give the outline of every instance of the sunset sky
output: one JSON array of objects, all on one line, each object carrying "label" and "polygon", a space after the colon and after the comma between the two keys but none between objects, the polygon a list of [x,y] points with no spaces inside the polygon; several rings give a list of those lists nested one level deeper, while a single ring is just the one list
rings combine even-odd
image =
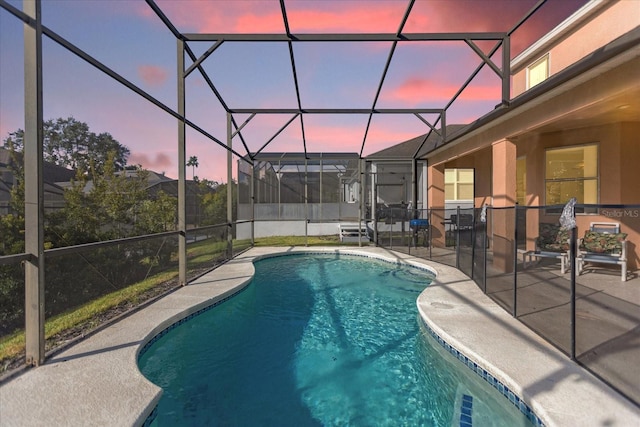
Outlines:
[{"label": "sunset sky", "polygon": [[[177,120],[46,37],[44,41],[44,118],[73,117],[88,124],[94,133],[107,132],[132,151],[128,162],[177,178]],[[46,0],[42,2],[43,25],[86,52],[170,108],[176,110],[176,40],[144,0]],[[302,108],[372,108],[392,42],[345,43],[295,42],[293,48]],[[400,42],[397,46],[376,105],[380,108],[443,108],[482,61],[465,42]],[[202,65],[230,108],[298,108],[287,42],[224,43]],[[181,33],[285,33],[279,0],[155,0],[157,4]],[[284,1],[291,33],[396,33],[409,3],[405,0],[313,1],[309,0]],[[534,0],[416,0],[402,32],[411,33],[509,31],[538,1]],[[0,137],[3,141],[11,131],[24,127],[23,80],[23,23],[0,7]],[[308,152],[361,152],[368,115],[322,115],[303,116]],[[447,112],[447,123],[470,123],[500,104],[501,84],[497,75],[486,66]],[[187,79],[187,118],[222,141],[226,141],[226,113],[199,73],[193,72]],[[414,115],[374,115],[362,154],[366,155],[427,132],[429,128]],[[587,0],[549,0],[530,20],[512,35],[511,58],[585,4]],[[194,130],[187,130],[187,157],[197,155],[200,165],[195,172],[199,177],[226,182],[226,151]],[[290,119],[292,115],[257,115],[242,131],[250,151],[257,151]],[[271,142],[266,151],[303,151],[300,118],[296,120]],[[189,46],[198,56],[209,49],[214,42],[189,42]],[[494,47],[495,42],[475,42],[486,53]],[[243,154],[247,152],[236,137],[233,149]],[[492,58],[500,67],[501,49]],[[22,1],[8,1],[10,5],[21,9]],[[248,116],[235,115],[238,125]],[[423,115],[433,123],[435,116]]]}]

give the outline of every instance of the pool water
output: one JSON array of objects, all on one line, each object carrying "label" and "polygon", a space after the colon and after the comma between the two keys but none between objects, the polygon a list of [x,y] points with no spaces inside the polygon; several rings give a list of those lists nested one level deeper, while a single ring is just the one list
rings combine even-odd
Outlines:
[{"label": "pool water", "polygon": [[434,276],[425,270],[355,256],[314,254],[284,256],[257,261],[255,278],[247,289],[220,305],[173,329],[157,341],[140,357],[139,366],[144,375],[164,390],[153,425],[296,426],[463,426],[461,415],[469,399],[473,400],[473,426],[529,426],[527,419],[493,389],[480,380],[458,361],[447,357],[420,326],[415,300]]}]

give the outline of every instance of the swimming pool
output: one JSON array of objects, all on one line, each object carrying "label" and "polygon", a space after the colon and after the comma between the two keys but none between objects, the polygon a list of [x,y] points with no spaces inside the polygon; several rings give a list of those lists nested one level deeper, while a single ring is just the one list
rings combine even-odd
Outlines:
[{"label": "swimming pool", "polygon": [[522,414],[509,406],[497,392],[469,374],[467,369],[441,352],[417,321],[416,298],[433,276],[425,270],[357,257],[334,255],[294,255],[261,260],[256,263],[256,275],[251,285],[228,301],[169,331],[141,354],[139,362],[142,373],[165,390],[153,424],[162,425],[467,425],[465,416],[471,413],[476,425],[531,425]]}]

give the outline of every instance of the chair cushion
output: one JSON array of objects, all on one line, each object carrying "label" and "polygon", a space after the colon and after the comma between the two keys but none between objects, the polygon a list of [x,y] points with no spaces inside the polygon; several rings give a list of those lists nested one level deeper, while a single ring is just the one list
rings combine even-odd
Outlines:
[{"label": "chair cushion", "polygon": [[536,240],[538,248],[543,251],[558,252],[564,252],[569,250],[569,239],[570,237],[569,230],[562,229],[558,224],[540,223],[539,228],[539,235]]},{"label": "chair cushion", "polygon": [[622,254],[622,242],[626,239],[627,235],[626,233],[604,233],[591,231],[587,231],[580,246],[580,250],[596,253],[609,254]]}]

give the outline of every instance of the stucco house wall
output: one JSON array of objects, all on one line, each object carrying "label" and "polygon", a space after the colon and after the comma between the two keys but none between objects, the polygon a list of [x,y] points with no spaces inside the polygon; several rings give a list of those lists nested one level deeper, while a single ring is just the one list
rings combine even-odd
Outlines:
[{"label": "stucco house wall", "polygon": [[633,0],[598,1],[589,3],[562,24],[553,32],[533,45],[513,60],[511,65],[512,77],[512,97],[519,95],[527,90],[527,67],[545,55],[549,53],[549,76],[556,74],[600,48],[638,26],[640,14],[640,2]]}]

